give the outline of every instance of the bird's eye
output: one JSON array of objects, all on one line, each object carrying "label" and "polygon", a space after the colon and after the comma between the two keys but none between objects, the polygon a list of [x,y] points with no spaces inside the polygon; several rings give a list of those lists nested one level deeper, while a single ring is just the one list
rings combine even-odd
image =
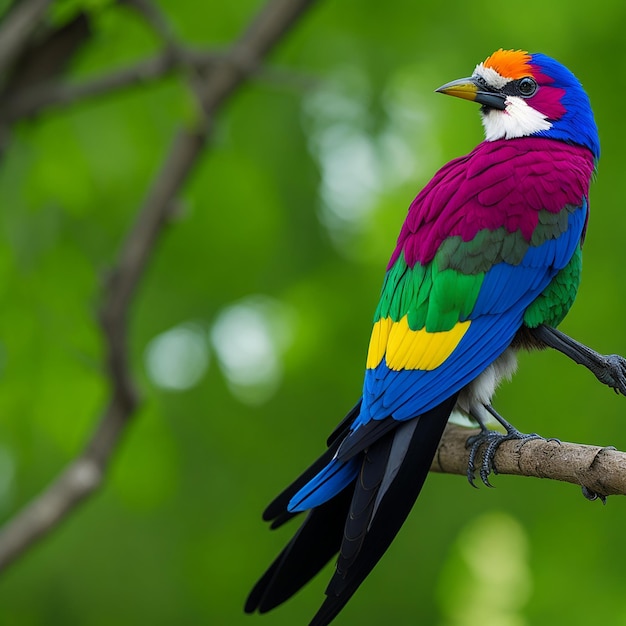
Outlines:
[{"label": "bird's eye", "polygon": [[536,82],[533,78],[527,77],[523,77],[518,83],[518,89],[521,96],[525,98],[531,97],[537,90],[538,86]]}]

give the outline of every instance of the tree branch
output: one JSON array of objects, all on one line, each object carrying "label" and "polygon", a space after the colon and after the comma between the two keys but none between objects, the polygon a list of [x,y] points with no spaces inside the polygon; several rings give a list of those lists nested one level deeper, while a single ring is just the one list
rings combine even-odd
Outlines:
[{"label": "tree branch", "polygon": [[52,0],[22,0],[13,6],[0,25],[0,75],[4,74],[28,43],[31,35],[37,28],[51,1]]},{"label": "tree branch", "polygon": [[[7,94],[0,104],[0,123],[7,125],[13,124],[21,119],[33,117],[49,109],[66,107],[81,101],[106,95],[162,79],[178,71],[185,71],[193,75],[205,76],[213,66],[224,60],[224,53],[179,47],[173,53],[171,49],[166,49],[153,57],[139,61],[132,65],[79,83],[49,82],[35,85],[20,89],[12,94]],[[267,82],[304,90],[319,86],[315,78],[293,73],[280,68],[263,67],[256,70],[249,78],[257,78]]]},{"label": "tree branch", "polygon": [[[494,461],[498,474],[506,474],[558,480],[581,486],[589,494],[596,494],[601,497],[612,495],[626,495],[626,453],[611,448],[562,442],[553,440],[533,439],[522,443],[518,441],[506,441],[497,450]],[[430,471],[467,475],[468,459],[469,451],[465,445],[467,438],[480,432],[452,424],[447,426]],[[480,466],[480,457],[475,464]]]},{"label": "tree branch", "polygon": [[172,49],[176,49],[179,45],[171,25],[159,8],[150,0],[118,0],[119,4],[123,4],[127,5],[143,16],[144,20],[150,27],[156,35],[160,38],[167,48]]},{"label": "tree branch", "polygon": [[9,95],[4,102],[0,104],[0,119],[8,125],[22,118],[32,117],[49,108],[66,106],[84,99],[97,97],[166,77],[176,70],[186,68],[205,73],[208,68],[221,57],[216,53],[190,50],[180,48],[174,55],[169,48],[151,58],[140,61],[128,67],[75,84],[59,82],[38,84],[21,90],[13,95]]},{"label": "tree branch", "polygon": [[213,118],[224,104],[256,69],[273,46],[279,42],[315,0],[271,0],[227,53],[208,73],[203,83],[195,86],[201,110],[197,126],[178,132],[149,191],[135,223],[127,235],[105,288],[100,318],[107,349],[107,364],[111,387],[110,399],[91,439],[80,456],[69,464],[53,483],[0,529],[0,570],[4,570],[38,540],[55,528],[78,504],[101,485],[108,464],[137,405],[137,400],[129,364],[126,336],[129,310],[145,269],[154,251],[158,239],[167,221],[178,194],[188,178],[205,146]]}]

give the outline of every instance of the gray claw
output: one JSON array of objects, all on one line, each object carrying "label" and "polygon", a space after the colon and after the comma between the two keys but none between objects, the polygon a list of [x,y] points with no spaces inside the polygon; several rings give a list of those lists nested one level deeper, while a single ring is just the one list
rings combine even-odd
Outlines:
[{"label": "gray claw", "polygon": [[541,436],[535,433],[528,434],[522,433],[516,429],[512,428],[505,434],[491,430],[486,429],[477,434],[467,439],[466,446],[471,448],[468,463],[468,480],[472,486],[477,487],[474,483],[475,461],[478,450],[484,443],[487,446],[483,454],[479,475],[484,485],[488,487],[493,487],[489,480],[490,473],[498,474],[494,461],[495,454],[502,443],[511,440],[518,440],[522,442],[522,445],[528,441],[535,439],[544,439]]},{"label": "gray claw", "polygon": [[605,368],[601,373],[597,375],[600,381],[614,389],[616,393],[621,393],[626,396],[626,359],[616,354],[613,354],[604,356],[605,362]]},{"label": "gray claw", "polygon": [[596,492],[590,489],[583,485],[581,488],[583,496],[590,501],[593,501],[597,499],[601,501],[603,505],[606,505],[607,496]]},{"label": "gray claw", "polygon": [[482,443],[480,439],[480,435],[476,435],[468,438],[466,442],[466,447],[471,447],[468,460],[467,475],[467,479],[471,486],[477,489],[478,487],[475,483],[475,469],[476,471],[475,462],[477,453]]}]

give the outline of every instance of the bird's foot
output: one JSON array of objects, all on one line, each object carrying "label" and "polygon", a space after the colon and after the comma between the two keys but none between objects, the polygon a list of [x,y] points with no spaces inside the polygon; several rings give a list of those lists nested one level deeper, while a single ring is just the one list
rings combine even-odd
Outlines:
[{"label": "bird's foot", "polygon": [[599,498],[603,505],[606,505],[607,496],[594,491],[590,489],[583,485],[582,487],[582,493],[584,497],[590,501],[594,501]]},{"label": "bird's foot", "polygon": [[503,433],[485,428],[482,428],[479,434],[472,436],[467,439],[466,446],[470,448],[467,474],[468,480],[472,486],[476,487],[474,482],[476,467],[476,458],[479,450],[483,445],[487,445],[483,453],[479,471],[479,475],[482,482],[489,487],[493,486],[489,481],[489,476],[492,472],[497,475],[498,471],[494,463],[494,457],[499,447],[506,441],[520,441],[522,445],[531,440],[544,438],[535,433],[526,434],[509,425],[506,429],[507,433]]},{"label": "bird's foot", "polygon": [[599,381],[611,387],[616,393],[626,395],[626,359],[615,353],[610,355],[602,355],[602,364],[591,370]]},{"label": "bird's foot", "polygon": [[[483,452],[479,475],[483,483],[488,487],[492,487],[489,481],[489,475],[498,473],[494,463],[494,457],[499,447],[506,441],[520,441],[522,446],[532,439],[545,439],[536,433],[526,434],[518,430],[506,420],[489,404],[483,404],[470,411],[471,416],[480,424],[481,432],[467,439],[466,447],[470,449],[467,472],[467,477],[470,484],[475,487],[476,458],[480,449],[485,443],[486,447]],[[506,433],[491,430],[486,427],[485,410],[505,428]],[[549,441],[556,441],[560,443],[556,438]]]}]

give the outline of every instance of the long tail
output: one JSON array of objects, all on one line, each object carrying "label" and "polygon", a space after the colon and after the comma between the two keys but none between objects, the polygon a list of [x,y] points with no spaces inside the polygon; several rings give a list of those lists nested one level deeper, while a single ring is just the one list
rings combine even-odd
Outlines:
[{"label": "long tail", "polygon": [[337,434],[326,453],[265,510],[264,519],[274,519],[273,528],[295,515],[287,511],[287,504],[293,495],[328,463],[339,449],[338,460],[342,461],[359,455],[360,471],[356,480],[332,499],[312,509],[293,538],[256,584],[245,605],[245,612],[266,612],[288,599],[310,580],[339,551],[336,570],[326,590],[327,598],[311,622],[311,626],[326,626],[339,613],[388,548],[411,510],[420,492],[447,421],[456,400],[455,395],[425,414],[408,421],[382,424],[378,431],[381,436],[376,440],[368,433],[366,450],[351,445],[347,453],[340,447],[353,418],[344,420],[345,431]]}]

